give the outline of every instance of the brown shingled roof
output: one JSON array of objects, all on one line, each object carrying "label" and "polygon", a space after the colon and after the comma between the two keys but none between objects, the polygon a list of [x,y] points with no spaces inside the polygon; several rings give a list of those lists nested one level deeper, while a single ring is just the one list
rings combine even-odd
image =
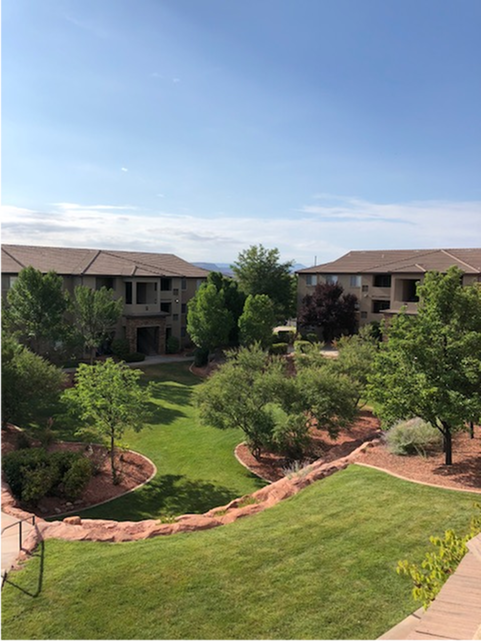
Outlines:
[{"label": "brown shingled roof", "polygon": [[352,251],[332,262],[306,268],[297,272],[309,274],[322,273],[332,274],[343,273],[359,274],[364,273],[422,273],[433,270],[444,272],[452,265],[456,265],[464,272],[470,274],[481,274],[481,248],[459,249],[402,250],[380,250]]},{"label": "brown shingled roof", "polygon": [[2,245],[2,273],[17,274],[23,267],[32,266],[44,273],[52,270],[62,275],[135,276],[154,276],[177,277],[206,278],[209,272],[190,263],[172,254],[162,254],[143,252],[117,251],[89,249],[50,247],[11,245]]}]

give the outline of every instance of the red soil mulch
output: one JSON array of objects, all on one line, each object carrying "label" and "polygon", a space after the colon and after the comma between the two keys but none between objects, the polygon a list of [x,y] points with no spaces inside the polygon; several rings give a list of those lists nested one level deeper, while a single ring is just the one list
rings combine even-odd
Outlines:
[{"label": "red soil mulch", "polygon": [[359,455],[359,462],[368,464],[388,471],[411,480],[432,484],[455,489],[468,489],[481,491],[481,427],[475,427],[475,438],[471,439],[468,432],[461,432],[453,436],[453,464],[449,466],[444,465],[444,453],[440,452],[425,457],[419,456],[402,456],[391,454],[384,445],[371,448]]},{"label": "red soil mulch", "polygon": [[[367,410],[362,410],[353,427],[341,431],[337,439],[330,438],[327,432],[311,427],[311,444],[305,458],[306,464],[320,458],[326,463],[349,454],[366,440],[370,440],[380,436],[379,421]],[[254,473],[269,481],[276,481],[286,475],[284,469],[290,464],[287,459],[279,455],[263,452],[259,460],[255,459],[245,444],[241,444],[236,449],[236,454],[242,463]]]},{"label": "red soil mulch", "polygon": [[[117,468],[120,472],[120,483],[114,486],[112,480],[109,455],[106,449],[99,445],[87,445],[83,443],[76,443],[58,442],[46,448],[50,451],[65,450],[83,452],[89,455],[95,463],[98,471],[92,478],[79,499],[72,501],[59,497],[46,497],[40,500],[35,507],[27,506],[28,510],[44,518],[90,507],[116,497],[129,491],[146,481],[151,476],[155,469],[154,465],[146,458],[137,453],[129,451],[118,451],[117,456]],[[10,426],[6,430],[2,430],[2,454],[15,450],[19,430]],[[34,441],[31,445],[39,445]]]}]

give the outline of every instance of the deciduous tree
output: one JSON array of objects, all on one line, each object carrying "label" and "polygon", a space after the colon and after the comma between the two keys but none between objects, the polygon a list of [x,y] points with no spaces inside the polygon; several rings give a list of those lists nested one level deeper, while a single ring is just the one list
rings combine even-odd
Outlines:
[{"label": "deciduous tree", "polygon": [[21,270],[16,280],[7,295],[7,306],[4,312],[6,328],[17,335],[20,341],[25,344],[37,354],[45,353],[48,349],[50,343],[62,339],[64,331],[64,315],[68,308],[68,296],[63,290],[63,279],[52,270],[45,274],[30,266]]},{"label": "deciduous tree", "polygon": [[445,275],[435,272],[427,273],[422,285],[418,286],[419,303],[417,316],[409,317],[404,312],[394,317],[388,329],[388,340],[381,345],[373,373],[370,377],[369,391],[371,399],[378,404],[378,412],[386,426],[398,420],[418,416],[441,431],[444,440],[445,462],[449,466],[452,462],[452,435],[455,430],[460,429],[475,416],[479,416],[479,391],[481,387],[481,289],[478,284],[462,287],[462,271],[452,266]]},{"label": "deciduous tree", "polygon": [[270,298],[266,295],[249,295],[246,300],[243,312],[239,319],[240,339],[240,343],[245,346],[251,345],[255,343],[259,343],[263,349],[268,348],[272,340],[272,331],[275,324],[275,317],[274,306]]},{"label": "deciduous tree", "polygon": [[96,351],[102,344],[115,327],[122,314],[123,306],[123,298],[115,299],[113,291],[103,287],[99,290],[95,290],[86,286],[77,286],[74,291],[73,306],[74,324],[86,347],[90,352],[90,362],[93,363]]},{"label": "deciduous tree", "polygon": [[2,428],[8,423],[25,425],[44,417],[54,406],[60,395],[65,378],[61,370],[19,343],[12,336],[2,336]]},{"label": "deciduous tree", "polygon": [[247,295],[265,294],[273,301],[276,315],[276,319],[279,323],[293,316],[295,312],[296,278],[291,273],[292,261],[281,263],[278,248],[268,250],[261,245],[254,245],[240,253],[236,262],[232,265],[232,269],[238,281],[240,289]]},{"label": "deciduous tree", "polygon": [[239,288],[238,283],[232,278],[226,276],[219,272],[210,272],[206,281],[215,285],[217,291],[222,291],[224,295],[224,300],[225,308],[231,313],[233,322],[232,327],[229,333],[229,345],[236,348],[239,344],[239,328],[238,321],[243,312],[246,296]]},{"label": "deciduous tree", "polygon": [[187,331],[196,345],[209,351],[227,344],[229,339],[229,334],[233,324],[232,313],[226,308],[224,293],[222,289],[218,291],[214,283],[203,283],[188,305],[187,324]]},{"label": "deciduous tree", "polygon": [[115,447],[127,428],[138,432],[142,429],[149,416],[146,400],[149,392],[139,386],[140,371],[129,367],[124,363],[116,363],[111,359],[92,365],[80,364],[75,377],[76,383],[74,387],[65,391],[62,399],[73,414],[77,414],[84,423],[78,432],[88,432],[106,440],[110,450],[110,455],[112,478],[114,485],[120,481],[115,460]]},{"label": "deciduous tree", "polygon": [[358,302],[356,296],[352,294],[344,294],[341,284],[319,283],[315,288],[313,294],[309,294],[304,297],[299,314],[299,325],[306,327],[311,326],[321,328],[323,341],[330,342],[344,334],[350,335],[356,333],[358,324],[357,317],[357,308]]}]

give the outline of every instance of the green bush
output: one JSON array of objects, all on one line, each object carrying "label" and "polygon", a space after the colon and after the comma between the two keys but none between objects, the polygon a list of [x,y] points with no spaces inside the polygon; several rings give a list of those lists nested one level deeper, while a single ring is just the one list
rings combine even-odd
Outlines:
[{"label": "green bush", "polygon": [[319,338],[317,334],[313,332],[310,332],[306,334],[306,340],[310,342],[311,343],[320,343]]},{"label": "green bush", "polygon": [[93,470],[91,461],[84,457],[82,457],[74,462],[64,476],[62,481],[63,487],[63,491],[66,497],[73,499],[78,498],[92,477]]},{"label": "green bush", "polygon": [[71,476],[69,487],[74,489],[80,485],[79,477],[85,478],[86,461],[91,473],[91,466],[89,461],[83,458],[81,454],[66,451],[58,452],[48,452],[41,448],[30,448],[9,453],[3,457],[2,468],[13,495],[21,501],[30,502],[35,502],[47,495],[65,495],[64,483]]},{"label": "green bush", "polygon": [[136,362],[140,362],[145,360],[145,354],[137,352],[135,352],[128,354],[123,360],[127,363]]},{"label": "green bush", "polygon": [[310,349],[312,344],[309,340],[298,340],[294,342],[294,346],[295,352],[300,353],[305,353],[309,352]]},{"label": "green bush", "polygon": [[430,451],[437,450],[442,446],[443,439],[441,433],[435,428],[418,417],[412,419],[400,422],[391,427],[387,433],[386,438],[388,450],[392,453],[398,455],[411,455],[420,454],[424,456]]},{"label": "green bush", "polygon": [[278,332],[273,334],[273,343],[285,343],[289,344],[293,341],[295,334],[294,330],[279,330]]},{"label": "green bush", "polygon": [[201,367],[205,366],[208,362],[209,350],[201,347],[197,347],[194,351],[194,366]]},{"label": "green bush", "polygon": [[281,343],[273,343],[269,349],[269,353],[273,355],[284,355],[288,353],[288,344],[283,342],[279,342]]},{"label": "green bush", "polygon": [[113,340],[111,344],[111,348],[112,354],[121,360],[125,360],[129,355],[130,351],[129,342],[126,338],[118,338]]},{"label": "green bush", "polygon": [[16,444],[17,449],[21,450],[22,449],[27,449],[31,447],[31,442],[29,438],[26,434],[25,432],[21,431],[17,433]]},{"label": "green bush", "polygon": [[178,338],[174,336],[171,336],[167,339],[166,344],[166,353],[169,354],[174,354],[179,352],[180,346],[180,342]]}]

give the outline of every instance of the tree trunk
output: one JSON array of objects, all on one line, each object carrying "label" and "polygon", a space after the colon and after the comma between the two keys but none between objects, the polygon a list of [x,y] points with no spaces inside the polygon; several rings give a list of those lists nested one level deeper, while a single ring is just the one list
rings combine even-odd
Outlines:
[{"label": "tree trunk", "polygon": [[469,426],[470,438],[473,439],[474,437],[474,422],[472,421],[470,421]]},{"label": "tree trunk", "polygon": [[92,365],[94,364],[96,349],[95,347],[92,347],[90,351],[90,365]]},{"label": "tree trunk", "polygon": [[442,423],[443,427],[444,446],[445,460],[445,465],[452,465],[452,437],[450,425],[443,421]]},{"label": "tree trunk", "polygon": [[117,476],[117,471],[115,465],[115,460],[114,439],[114,435],[112,432],[111,437],[110,455],[111,463],[111,467],[113,484],[116,485],[118,481]]}]

